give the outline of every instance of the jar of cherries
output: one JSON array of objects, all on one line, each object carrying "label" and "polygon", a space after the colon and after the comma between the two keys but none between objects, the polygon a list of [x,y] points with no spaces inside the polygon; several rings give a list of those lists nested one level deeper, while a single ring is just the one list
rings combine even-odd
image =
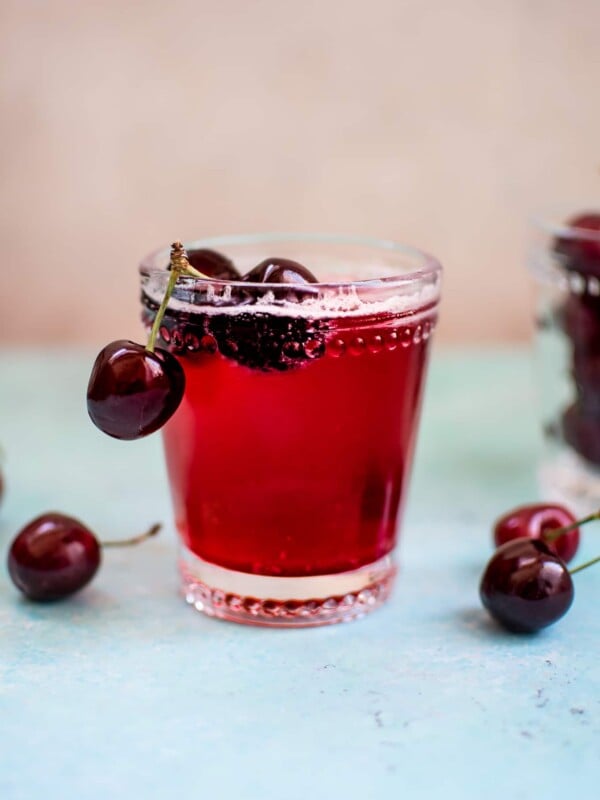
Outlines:
[{"label": "jar of cherries", "polygon": [[529,257],[529,264],[539,288],[536,318],[538,359],[541,368],[538,382],[544,439],[544,452],[539,471],[542,496],[561,501],[583,514],[600,506],[600,211],[585,210],[556,220],[536,219],[535,236]]}]

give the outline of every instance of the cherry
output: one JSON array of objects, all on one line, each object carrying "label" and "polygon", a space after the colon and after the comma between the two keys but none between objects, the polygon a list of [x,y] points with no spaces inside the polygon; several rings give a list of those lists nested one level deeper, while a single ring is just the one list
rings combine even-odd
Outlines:
[{"label": "cherry", "polygon": [[305,267],[301,264],[290,259],[274,257],[265,259],[243,276],[242,280],[249,282],[279,284],[302,284],[317,283],[317,278]]},{"label": "cherry", "polygon": [[181,365],[170,352],[160,349],[150,352],[142,345],[126,340],[117,340],[104,347],[97,357],[90,378],[87,393],[87,404],[89,415],[96,426],[105,433],[117,439],[130,440],[145,436],[159,429],[177,409],[183,396],[185,387],[185,376]]},{"label": "cherry", "polygon": [[554,246],[555,252],[564,259],[564,266],[568,269],[584,274],[589,274],[600,277],[600,212],[587,212],[578,215],[567,222],[568,227],[579,233],[571,236],[562,236],[557,239]]},{"label": "cherry", "polygon": [[588,355],[590,351],[600,354],[600,298],[594,296],[570,294],[563,304],[559,307],[556,313],[557,322],[576,347]]},{"label": "cherry", "polygon": [[188,251],[188,260],[192,267],[201,272],[208,277],[220,280],[226,280],[237,281],[241,280],[241,275],[231,260],[226,256],[216,251],[205,248],[199,249],[192,249]]},{"label": "cherry", "polygon": [[34,519],[17,534],[10,547],[8,557],[8,572],[15,586],[32,601],[48,601],[60,599],[76,592],[89,583],[97,572],[101,562],[101,547],[120,546],[136,544],[157,533],[161,525],[155,525],[142,535],[126,540],[100,543],[94,534],[79,520],[57,512],[48,512]]},{"label": "cherry", "polygon": [[550,532],[576,524],[576,519],[571,512],[561,505],[555,504],[540,503],[521,506],[510,511],[498,519],[495,524],[493,533],[496,546],[500,546],[515,539],[524,537],[544,542],[550,551],[565,562],[569,562],[574,556],[578,549],[580,536],[579,528],[575,527],[554,538]]},{"label": "cherry", "polygon": [[532,633],[555,622],[567,612],[573,602],[574,590],[571,575],[564,562],[549,549],[540,539],[520,538],[505,543],[497,550],[490,560],[484,572],[480,586],[480,595],[483,605],[498,622],[510,631]]},{"label": "cherry", "polygon": [[101,559],[100,546],[94,534],[77,519],[57,513],[49,513],[36,518],[21,530],[10,547],[8,559],[8,570],[13,583],[31,600],[46,601],[58,599],[78,591],[90,581],[98,570]]},{"label": "cherry", "polygon": [[89,381],[87,393],[87,406],[90,417],[99,429],[115,438],[127,440],[140,438],[157,430],[173,415],[182,400],[185,388],[185,375],[181,366],[175,357],[166,350],[155,349],[155,343],[169,302],[178,279],[182,274],[204,278],[208,277],[192,267],[180,242],[175,242],[171,249],[170,275],[163,299],[154,319],[149,341],[146,347],[128,340],[117,340],[106,346],[97,356]]}]

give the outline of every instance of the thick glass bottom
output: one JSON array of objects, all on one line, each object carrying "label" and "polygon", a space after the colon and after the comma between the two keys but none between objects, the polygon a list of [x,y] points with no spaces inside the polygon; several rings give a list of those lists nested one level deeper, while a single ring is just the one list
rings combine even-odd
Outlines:
[{"label": "thick glass bottom", "polygon": [[273,627],[311,627],[349,621],[361,617],[379,607],[389,596],[396,572],[394,560],[389,556],[355,570],[341,573],[303,577],[275,577],[238,572],[206,562],[182,546],[180,556],[179,567],[182,580],[182,592],[187,603],[207,615],[243,624]]}]

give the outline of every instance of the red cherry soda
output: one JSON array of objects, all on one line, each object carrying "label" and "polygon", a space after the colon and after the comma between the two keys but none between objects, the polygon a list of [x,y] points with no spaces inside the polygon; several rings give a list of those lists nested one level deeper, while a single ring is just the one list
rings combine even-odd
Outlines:
[{"label": "red cherry soda", "polygon": [[376,561],[392,551],[410,473],[427,356],[436,312],[429,308],[414,319],[392,314],[329,320],[323,355],[286,371],[263,371],[237,363],[216,350],[179,355],[186,377],[186,392],[180,407],[164,429],[164,441],[177,527],[186,546],[202,559],[233,570],[273,576],[303,576],[344,572]]}]

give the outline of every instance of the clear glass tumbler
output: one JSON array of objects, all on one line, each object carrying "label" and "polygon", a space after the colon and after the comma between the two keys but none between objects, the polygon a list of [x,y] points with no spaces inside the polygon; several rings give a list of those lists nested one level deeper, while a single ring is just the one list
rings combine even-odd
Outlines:
[{"label": "clear glass tumbler", "polygon": [[543,454],[538,473],[542,497],[560,501],[582,515],[600,507],[600,231],[587,230],[560,222],[561,216],[558,212],[555,217],[536,218],[528,262],[537,284],[536,338],[539,367],[539,391],[544,441]]},{"label": "clear glass tumbler", "polygon": [[[322,283],[289,285],[181,278],[160,330],[161,344],[178,356],[187,377],[183,403],[162,431],[177,527],[181,542],[180,568],[185,599],[203,613],[243,623],[294,627],[335,623],[363,615],[387,599],[395,574],[394,553],[399,515],[406,499],[430,338],[436,319],[442,269],[432,257],[390,242],[314,235],[261,235],[204,240],[185,244],[193,264],[196,252],[208,248],[229,256],[242,274],[267,257],[288,257],[307,266]],[[144,324],[150,327],[167,282],[168,248],[145,258],[141,267]]]}]

